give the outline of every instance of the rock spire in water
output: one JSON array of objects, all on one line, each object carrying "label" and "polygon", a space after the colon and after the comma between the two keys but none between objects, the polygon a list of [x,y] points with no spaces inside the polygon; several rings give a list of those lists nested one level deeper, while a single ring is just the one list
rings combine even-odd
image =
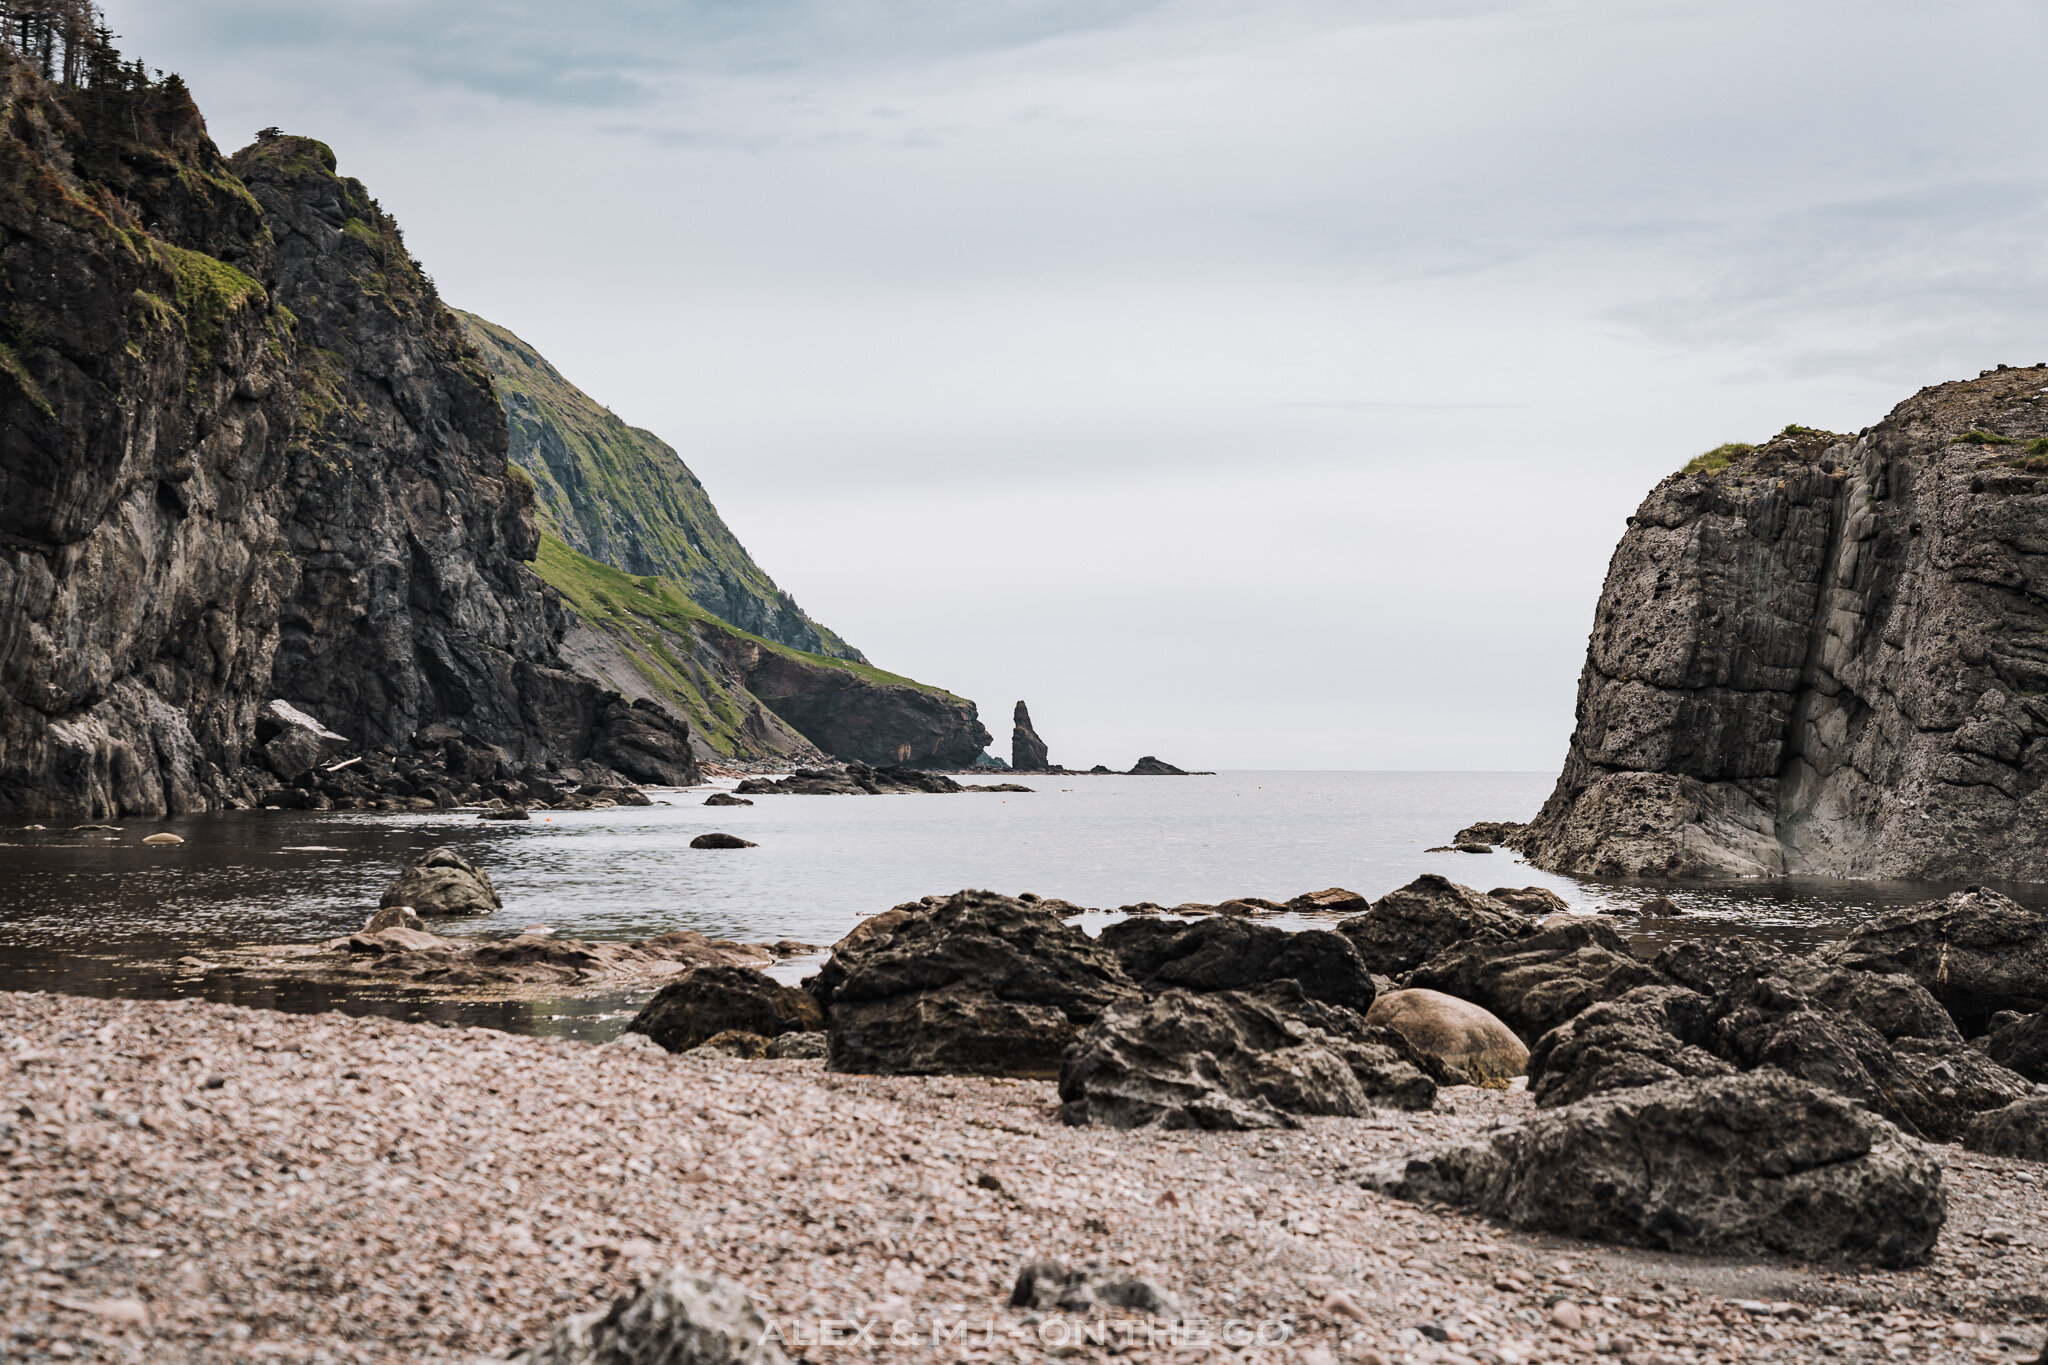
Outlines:
[{"label": "rock spire in water", "polygon": [[1033,728],[1026,703],[1020,700],[1015,707],[1011,767],[1021,771],[1043,771],[1050,767],[1047,746]]}]

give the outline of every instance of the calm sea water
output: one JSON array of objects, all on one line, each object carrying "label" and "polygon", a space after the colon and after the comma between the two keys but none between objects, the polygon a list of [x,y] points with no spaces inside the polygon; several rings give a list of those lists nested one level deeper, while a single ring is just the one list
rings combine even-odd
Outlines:
[{"label": "calm sea water", "polygon": [[[226,946],[312,942],[356,929],[407,858],[444,844],[485,865],[506,903],[497,916],[436,926],[460,933],[518,929],[538,920],[565,936],[626,940],[684,927],[715,937],[830,943],[864,917],[918,896],[970,887],[1038,894],[1105,909],[1146,899],[1166,905],[1250,895],[1279,900],[1335,885],[1375,897],[1429,871],[1477,887],[1546,885],[1579,909],[1611,908],[1669,893],[1689,914],[1644,927],[1638,937],[1737,933],[1797,942],[1818,941],[1879,910],[1953,889],[1915,884],[1805,880],[1675,888],[1586,883],[1537,871],[1504,850],[1487,855],[1425,852],[1474,819],[1529,819],[1553,780],[1537,773],[1240,772],[1175,778],[1024,777],[1034,793],[760,798],[752,808],[704,808],[705,790],[657,792],[655,806],[537,814],[532,822],[484,822],[463,814],[226,813],[101,829],[0,830],[0,988],[159,996],[196,991],[220,999],[298,1009],[342,1008],[582,1035],[609,1033],[641,997],[626,993],[510,1005],[433,1002],[396,992],[381,997],[179,981],[169,963]],[[745,851],[690,850],[690,838],[717,829],[757,842]],[[169,849],[142,845],[141,837],[163,829],[187,840]],[[815,964],[797,960],[778,973],[794,978]]]}]

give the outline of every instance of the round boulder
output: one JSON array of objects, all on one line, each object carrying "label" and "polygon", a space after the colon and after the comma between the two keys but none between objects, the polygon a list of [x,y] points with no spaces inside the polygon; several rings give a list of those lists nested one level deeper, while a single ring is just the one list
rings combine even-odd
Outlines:
[{"label": "round boulder", "polygon": [[1526,1073],[1529,1050],[1509,1027],[1487,1010],[1458,998],[1428,989],[1405,989],[1376,998],[1366,1015],[1367,1024],[1389,1028],[1404,1038],[1417,1051],[1465,1072],[1479,1082],[1503,1081]]},{"label": "round boulder", "polygon": [[503,906],[487,875],[479,867],[446,847],[431,850],[412,861],[381,896],[380,907],[410,906],[422,916],[490,915]]}]

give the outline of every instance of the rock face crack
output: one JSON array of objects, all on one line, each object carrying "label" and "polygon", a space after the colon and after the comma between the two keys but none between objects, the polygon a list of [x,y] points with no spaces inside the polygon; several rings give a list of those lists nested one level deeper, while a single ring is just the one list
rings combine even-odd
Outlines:
[{"label": "rock face crack", "polygon": [[2035,759],[2035,742],[2048,734],[2048,611],[2048,481],[2015,483],[2012,448],[1957,441],[1971,429],[1991,429],[2024,443],[2048,433],[2048,413],[2018,399],[2040,390],[2048,376],[2038,369],[1998,371],[1921,391],[1859,437],[1791,430],[1717,471],[1674,474],[1651,491],[1616,550],[1600,600],[1579,690],[1575,735],[1554,792],[1524,840],[1532,861],[1550,870],[1593,876],[1698,877],[1792,873],[1959,880],[2048,876],[2048,764]]}]

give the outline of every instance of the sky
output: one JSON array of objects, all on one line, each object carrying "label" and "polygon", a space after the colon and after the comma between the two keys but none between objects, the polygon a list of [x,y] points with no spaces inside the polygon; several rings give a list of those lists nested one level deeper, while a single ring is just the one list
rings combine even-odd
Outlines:
[{"label": "sky", "polygon": [[2048,358],[2048,6],[2013,0],[737,0],[105,0],[122,51],[187,79],[226,151],[270,125],[323,139],[397,218],[446,299],[517,331],[593,397],[677,447],[753,555],[809,611],[886,667],[975,698],[1006,756],[1011,705],[1025,697],[1057,763],[1127,765],[1143,753],[1196,768],[1554,769],[1564,755],[1587,633],[1611,548],[1648,488],[1703,449],[1798,424],[1856,431],[1924,385]]}]

